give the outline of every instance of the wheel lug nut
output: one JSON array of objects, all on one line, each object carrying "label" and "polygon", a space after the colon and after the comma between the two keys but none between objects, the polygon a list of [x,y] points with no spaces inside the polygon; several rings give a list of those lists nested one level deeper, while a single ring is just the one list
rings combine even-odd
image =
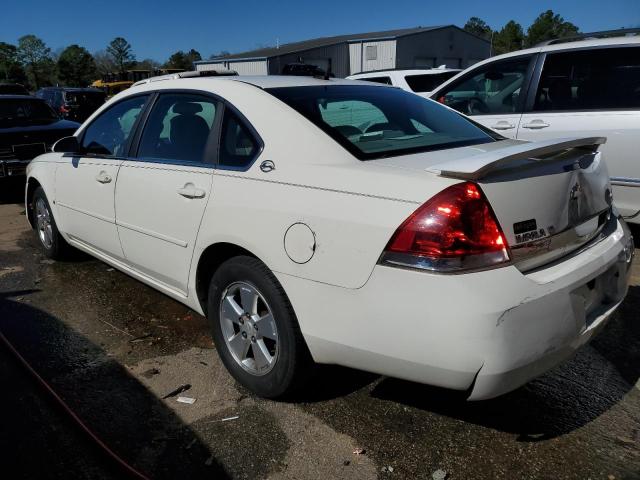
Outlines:
[{"label": "wheel lug nut", "polygon": [[242,337],[246,339],[247,337],[247,333],[243,331],[242,333]]},{"label": "wheel lug nut", "polygon": [[254,344],[256,341],[256,340],[255,336],[253,336],[252,335],[251,340]]}]

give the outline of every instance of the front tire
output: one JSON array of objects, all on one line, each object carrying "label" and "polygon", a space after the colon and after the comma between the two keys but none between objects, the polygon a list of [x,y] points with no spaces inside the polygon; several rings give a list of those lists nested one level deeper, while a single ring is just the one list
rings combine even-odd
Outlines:
[{"label": "front tire", "polygon": [[34,224],[38,239],[44,254],[49,258],[56,260],[62,259],[69,249],[68,245],[60,233],[58,229],[50,207],[49,203],[42,187],[38,187],[34,192],[32,199]]},{"label": "front tire", "polygon": [[288,396],[300,388],[308,378],[312,362],[292,307],[282,287],[271,271],[258,259],[247,256],[238,256],[225,261],[214,274],[210,284],[208,299],[208,317],[211,323],[214,342],[224,365],[235,379],[248,390],[262,397],[273,398]]}]

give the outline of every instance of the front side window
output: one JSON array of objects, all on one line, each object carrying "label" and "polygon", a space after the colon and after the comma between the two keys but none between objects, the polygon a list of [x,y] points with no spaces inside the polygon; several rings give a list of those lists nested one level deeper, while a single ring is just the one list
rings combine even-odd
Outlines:
[{"label": "front side window", "polygon": [[423,74],[409,75],[405,76],[405,80],[413,92],[429,92],[434,90],[439,85],[456,75],[459,71],[449,71],[451,72],[446,72],[430,74]]},{"label": "front side window", "polygon": [[522,58],[485,65],[474,70],[444,90],[437,94],[438,101],[463,113],[470,115],[507,114],[519,111],[521,89],[526,76],[531,57]]},{"label": "front side window", "polygon": [[144,106],[148,96],[144,95],[123,100],[98,116],[85,130],[82,139],[82,149],[84,153],[113,156],[122,156],[127,154],[125,149],[135,123]]},{"label": "front side window", "polygon": [[627,48],[609,48],[553,53],[547,54],[537,91],[533,111],[549,111],[636,108],[640,107],[640,47],[629,47]]},{"label": "front side window", "polygon": [[363,160],[492,142],[497,138],[490,133],[458,114],[442,107],[436,103],[400,89],[355,85],[272,88],[267,91],[303,115],[357,157]]},{"label": "front side window", "polygon": [[138,158],[157,159],[166,159],[193,162],[204,162],[207,142],[214,123],[217,106],[217,101],[207,96],[187,94],[164,94],[159,96],[148,118],[142,135],[138,152]]},{"label": "front side window", "polygon": [[228,167],[235,169],[245,169],[251,164],[259,152],[260,147],[256,139],[252,134],[248,127],[240,120],[238,116],[229,109],[226,109],[222,125],[219,154],[219,166]]}]

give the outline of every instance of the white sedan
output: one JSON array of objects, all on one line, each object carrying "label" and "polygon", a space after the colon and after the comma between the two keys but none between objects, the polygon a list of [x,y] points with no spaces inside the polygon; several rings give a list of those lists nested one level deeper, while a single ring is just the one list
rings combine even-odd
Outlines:
[{"label": "white sedan", "polygon": [[29,164],[26,202],[28,217],[48,257],[59,258],[69,246],[81,249],[209,317],[219,356],[233,376],[251,391],[270,398],[286,395],[303,385],[314,362],[338,364],[400,378],[468,392],[470,399],[487,399],[513,390],[568,357],[600,329],[625,296],[633,250],[632,237],[613,207],[606,165],[598,149],[604,138],[550,140],[533,143],[505,139],[448,108],[399,89],[362,82],[294,77],[223,77],[189,78],[181,74],[143,81],[113,98],[83,124],[74,136],[60,140],[52,151]]}]

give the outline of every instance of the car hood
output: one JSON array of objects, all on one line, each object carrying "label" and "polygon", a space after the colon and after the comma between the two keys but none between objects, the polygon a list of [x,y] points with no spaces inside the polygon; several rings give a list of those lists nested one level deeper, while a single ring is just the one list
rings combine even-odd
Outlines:
[{"label": "car hood", "polygon": [[36,124],[22,125],[7,127],[0,125],[0,134],[27,133],[31,132],[65,130],[72,130],[74,131],[80,127],[80,123],[66,120],[60,119],[58,120],[54,120],[50,122],[45,122]]}]

